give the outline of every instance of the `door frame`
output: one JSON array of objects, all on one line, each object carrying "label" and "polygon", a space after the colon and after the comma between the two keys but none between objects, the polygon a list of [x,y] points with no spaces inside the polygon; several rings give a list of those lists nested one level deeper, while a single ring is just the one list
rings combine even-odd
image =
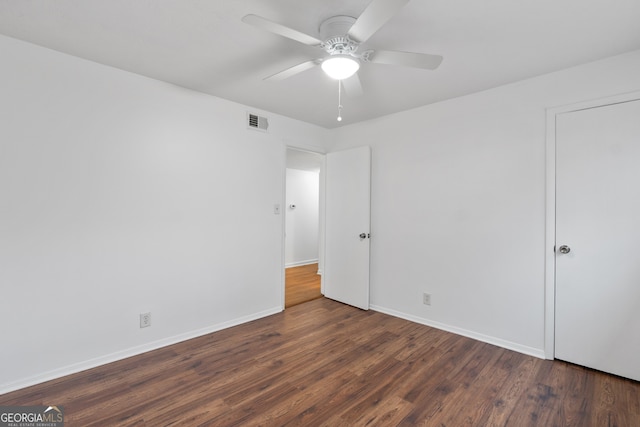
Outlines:
[{"label": "door frame", "polygon": [[561,114],[633,101],[640,100],[640,91],[634,91],[597,99],[548,108],[546,110],[546,200],[545,223],[545,284],[544,345],[544,354],[546,359],[554,359],[555,355],[555,296],[556,286],[555,282],[556,264],[555,248],[556,234],[556,117]]}]

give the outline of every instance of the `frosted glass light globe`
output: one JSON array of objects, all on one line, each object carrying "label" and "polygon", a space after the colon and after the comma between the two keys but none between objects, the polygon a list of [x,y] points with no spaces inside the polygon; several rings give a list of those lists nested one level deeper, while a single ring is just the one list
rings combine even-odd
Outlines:
[{"label": "frosted glass light globe", "polygon": [[337,80],[343,80],[349,78],[358,71],[360,65],[358,60],[348,55],[334,55],[322,62],[321,66],[324,72],[330,77]]}]

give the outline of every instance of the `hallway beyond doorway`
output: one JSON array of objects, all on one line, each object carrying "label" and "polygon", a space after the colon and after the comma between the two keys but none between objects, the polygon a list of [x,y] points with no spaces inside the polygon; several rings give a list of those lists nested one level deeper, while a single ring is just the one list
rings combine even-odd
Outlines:
[{"label": "hallway beyond doorway", "polygon": [[318,273],[318,263],[300,266],[285,268],[285,308],[289,307],[321,297],[320,288],[321,277]]}]

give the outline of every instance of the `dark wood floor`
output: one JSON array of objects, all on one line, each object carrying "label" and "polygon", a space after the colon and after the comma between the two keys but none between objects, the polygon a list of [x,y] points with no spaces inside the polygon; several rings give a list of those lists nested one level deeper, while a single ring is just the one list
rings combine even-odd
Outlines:
[{"label": "dark wood floor", "polygon": [[320,426],[560,426],[640,426],[640,383],[556,361],[542,360],[372,311],[363,311],[322,298],[290,308],[282,313],[30,388],[0,396],[0,405],[64,405],[66,426]]},{"label": "dark wood floor", "polygon": [[287,308],[305,302],[322,297],[321,290],[321,276],[317,274],[318,268],[318,263],[294,267],[290,267],[285,270],[285,307]]}]

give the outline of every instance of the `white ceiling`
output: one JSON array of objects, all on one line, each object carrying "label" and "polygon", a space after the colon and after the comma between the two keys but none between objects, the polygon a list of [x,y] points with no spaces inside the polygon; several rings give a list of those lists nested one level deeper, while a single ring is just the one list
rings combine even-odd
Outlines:
[{"label": "white ceiling", "polygon": [[286,168],[295,169],[319,173],[323,162],[323,155],[316,153],[309,152],[290,148],[288,148],[286,154]]},{"label": "white ceiling", "polygon": [[251,12],[317,37],[319,22],[334,15],[359,16],[370,0],[0,0],[0,33],[73,55],[325,127],[332,128],[475,92],[640,48],[640,0],[413,0],[367,42],[367,46],[380,49],[439,54],[445,56],[442,64],[435,72],[376,64],[364,64],[359,73],[365,94],[357,98],[343,98],[343,122],[337,122],[337,82],[331,80],[317,67],[282,81],[262,81],[265,77],[306,60],[322,57],[323,51],[259,30],[240,21],[243,16]]}]

